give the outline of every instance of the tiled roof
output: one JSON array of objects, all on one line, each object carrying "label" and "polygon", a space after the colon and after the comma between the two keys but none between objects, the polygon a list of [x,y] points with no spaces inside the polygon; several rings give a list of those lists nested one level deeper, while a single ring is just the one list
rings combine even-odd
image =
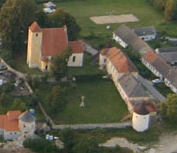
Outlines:
[{"label": "tiled roof", "polygon": [[19,131],[18,118],[21,114],[21,112],[19,111],[10,111],[5,115],[0,115],[0,129],[4,129],[6,131]]},{"label": "tiled roof", "polygon": [[147,54],[146,53],[143,57],[143,59],[146,61],[150,64],[165,78],[169,81],[170,81],[170,82],[173,86],[177,88],[177,78],[173,76],[177,76],[177,70],[175,69],[165,62],[165,60],[163,59],[158,55],[152,51],[148,51]]},{"label": "tiled roof", "polygon": [[107,55],[109,50],[109,48],[103,48],[100,52],[100,54],[105,55]]},{"label": "tiled roof", "polygon": [[68,42],[66,26],[65,26],[61,28],[43,28],[42,31],[43,32],[42,39],[42,56],[47,56],[60,55],[62,52],[63,51],[68,47]]},{"label": "tiled roof", "polygon": [[143,27],[135,28],[132,30],[136,35],[140,36],[151,35],[156,34],[156,28],[154,26],[151,26],[147,27]]},{"label": "tiled roof", "polygon": [[144,98],[148,99],[146,98],[150,98],[154,97],[146,90],[146,88],[136,79],[137,78],[130,73],[125,73],[125,74],[121,76],[118,80],[119,83],[122,88],[126,94],[129,98],[137,97],[141,98],[140,97],[143,99]]},{"label": "tiled roof", "polygon": [[148,109],[147,111],[146,104],[143,102],[138,105],[139,106],[134,107],[134,112],[136,112],[136,113],[141,115],[145,115],[149,114],[149,113]]},{"label": "tiled roof", "polygon": [[33,22],[29,27],[29,29],[33,32],[42,32],[42,30],[38,24],[36,23],[38,22]]},{"label": "tiled roof", "polygon": [[128,27],[124,25],[121,25],[114,33],[126,43],[131,46],[134,51],[138,51],[141,55],[143,55],[149,50],[151,50],[151,46],[150,48],[149,45],[141,39]]},{"label": "tiled roof", "polygon": [[107,56],[111,62],[117,70],[119,72],[137,72],[137,70],[135,66],[134,65],[124,53],[115,47],[111,48],[110,48],[108,53]]},{"label": "tiled roof", "polygon": [[21,111],[8,111],[7,114],[9,120],[12,120],[19,119],[17,118],[21,115]]},{"label": "tiled roof", "polygon": [[83,45],[82,41],[69,41],[69,45],[71,48],[72,49],[72,53],[83,53],[84,51]]},{"label": "tiled roof", "polygon": [[31,115],[29,111],[27,111],[23,113],[19,116],[19,120],[25,122],[33,122],[37,119],[32,115]]}]

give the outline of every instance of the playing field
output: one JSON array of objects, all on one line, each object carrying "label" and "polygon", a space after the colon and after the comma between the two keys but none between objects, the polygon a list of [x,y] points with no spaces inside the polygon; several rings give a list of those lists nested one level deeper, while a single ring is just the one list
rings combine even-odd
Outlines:
[{"label": "playing field", "polygon": [[94,23],[99,24],[105,24],[120,23],[135,22],[136,22],[140,20],[135,16],[132,14],[125,14],[121,15],[116,15],[100,16],[90,17],[90,18]]}]

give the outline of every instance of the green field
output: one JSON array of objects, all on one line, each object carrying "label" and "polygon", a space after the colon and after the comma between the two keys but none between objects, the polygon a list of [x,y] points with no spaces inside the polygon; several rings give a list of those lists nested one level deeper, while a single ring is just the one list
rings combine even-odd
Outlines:
[{"label": "green field", "polygon": [[[47,112],[51,116],[55,123],[59,124],[90,123],[98,123],[115,122],[119,122],[127,110],[126,106],[124,102],[121,98],[112,81],[113,80],[106,80],[102,78],[104,73],[97,68],[97,66],[90,64],[92,60],[92,57],[86,54],[84,62],[84,68],[72,68],[68,70],[70,75],[75,72],[76,82],[72,82],[70,85],[66,85],[69,89],[67,96],[67,102],[68,102],[66,107],[63,111],[59,112],[51,112],[52,109],[49,102],[45,102],[45,96],[52,90],[52,85],[43,83],[38,87],[39,93],[44,107]],[[85,96],[85,108],[80,108],[81,96]]]},{"label": "green field", "polygon": [[159,31],[165,31],[169,33],[171,35],[177,35],[177,34],[174,33],[175,29],[177,30],[176,24],[169,23],[165,23],[162,12],[158,12],[152,7],[144,0],[91,0],[86,0],[84,1],[59,2],[57,3],[58,7],[74,15],[78,23],[81,27],[82,29],[81,36],[87,36],[90,34],[100,35],[104,37],[103,38],[107,36],[111,36],[113,31],[120,25],[118,24],[111,24],[112,28],[110,31],[106,29],[106,25],[97,25],[90,20],[89,17],[94,16],[99,16],[111,14],[117,14],[115,15],[124,14],[129,14],[129,13],[133,14],[138,17],[140,21],[138,22],[132,23],[128,23],[128,25],[132,27],[145,26],[155,26],[157,27]]}]

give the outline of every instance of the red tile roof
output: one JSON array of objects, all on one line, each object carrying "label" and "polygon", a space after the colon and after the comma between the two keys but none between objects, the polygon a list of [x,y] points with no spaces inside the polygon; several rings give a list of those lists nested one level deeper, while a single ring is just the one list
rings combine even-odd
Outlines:
[{"label": "red tile roof", "polygon": [[68,42],[66,26],[65,26],[61,28],[43,28],[42,30],[43,34],[42,43],[42,56],[47,56],[60,55],[62,52],[63,51],[68,47]]},{"label": "red tile roof", "polygon": [[7,114],[9,120],[13,120],[18,119],[19,115],[21,115],[21,111],[8,111]]},{"label": "red tile roof", "polygon": [[83,53],[84,51],[83,45],[82,41],[69,41],[69,45],[71,48],[72,49],[72,53]]},{"label": "red tile roof", "polygon": [[158,57],[158,55],[152,51],[150,49],[142,58],[148,62],[149,63],[153,63]]},{"label": "red tile roof", "polygon": [[6,131],[19,131],[18,117],[22,114],[20,111],[10,111],[5,115],[0,115],[0,129],[4,129]]},{"label": "red tile roof", "polygon": [[38,24],[36,23],[38,22],[33,22],[29,27],[29,29],[33,32],[42,32],[42,30]]},{"label": "red tile roof", "polygon": [[103,48],[100,52],[100,54],[105,55],[107,55],[109,50],[109,48]]},{"label": "red tile roof", "polygon": [[124,73],[127,72],[137,72],[137,69],[134,65],[124,53],[120,50],[115,47],[111,48],[110,48],[108,53],[107,56],[119,73],[120,72]]}]

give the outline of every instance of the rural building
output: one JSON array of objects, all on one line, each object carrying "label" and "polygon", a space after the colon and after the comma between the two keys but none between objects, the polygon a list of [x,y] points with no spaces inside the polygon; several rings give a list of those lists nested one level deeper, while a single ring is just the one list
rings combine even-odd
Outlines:
[{"label": "rural building", "polygon": [[101,50],[100,53],[99,61],[100,67],[105,68],[112,79],[114,83],[122,98],[125,102],[127,105],[128,109],[132,114],[134,107],[135,106],[136,106],[142,102],[142,101],[151,102],[155,100],[155,98],[144,86],[139,80],[139,76],[137,68],[134,65],[131,61],[121,50],[116,48],[117,47],[113,47],[111,48],[106,48]]},{"label": "rural building", "polygon": [[131,47],[133,51],[137,52],[138,54],[143,55],[149,50],[151,50],[151,47],[145,42],[141,39],[128,27],[124,25],[122,25],[114,32],[113,33],[113,39],[117,42],[124,48],[128,47],[129,46]]},{"label": "rural building", "polygon": [[[17,139],[21,137],[25,137],[26,138],[33,135],[35,130],[35,117],[30,114],[29,113],[28,111],[23,113],[20,111],[8,111],[7,114],[1,115],[0,116],[0,135],[6,140],[13,140]],[[33,122],[31,122],[30,127],[28,126],[29,124],[29,120],[32,121],[31,119],[32,117],[33,119]],[[25,121],[24,118],[26,118],[26,119]],[[28,119],[27,121],[27,117]]]},{"label": "rural building", "polygon": [[177,76],[177,70],[169,65],[169,64],[166,63],[166,61],[154,52],[151,50],[149,50],[142,58],[142,60],[141,58],[143,64],[153,73],[162,80],[163,80],[165,84],[169,87],[170,87],[173,92],[177,93],[177,78],[173,76]]},{"label": "rural building", "polygon": [[145,41],[150,41],[155,40],[157,36],[157,32],[155,27],[154,26],[150,26],[148,27],[144,27],[134,28],[132,31],[140,38]]},{"label": "rural building", "polygon": [[154,51],[169,64],[173,66],[173,65],[177,64],[177,47],[170,47],[166,48],[158,48]]},{"label": "rural building", "polygon": [[150,114],[146,107],[145,103],[141,103],[141,104],[134,108],[134,110],[132,120],[132,125],[133,129],[137,131],[138,132],[142,132],[146,131],[149,127],[150,118]]},{"label": "rural building", "polygon": [[50,2],[44,3],[44,7],[46,8],[55,9],[56,8],[56,4],[52,3],[54,2],[48,1]]},{"label": "rural building", "polygon": [[68,62],[68,66],[75,67],[79,67],[83,66],[83,59],[84,51],[83,46],[81,41],[68,41],[67,30],[66,26],[64,26],[60,28],[40,28],[38,24],[35,21],[29,28],[28,34],[28,38],[27,59],[27,63],[30,69],[31,68],[38,68],[43,71],[50,71],[51,69],[51,62],[52,56],[60,55],[69,47],[71,48],[72,54],[69,59]]}]

